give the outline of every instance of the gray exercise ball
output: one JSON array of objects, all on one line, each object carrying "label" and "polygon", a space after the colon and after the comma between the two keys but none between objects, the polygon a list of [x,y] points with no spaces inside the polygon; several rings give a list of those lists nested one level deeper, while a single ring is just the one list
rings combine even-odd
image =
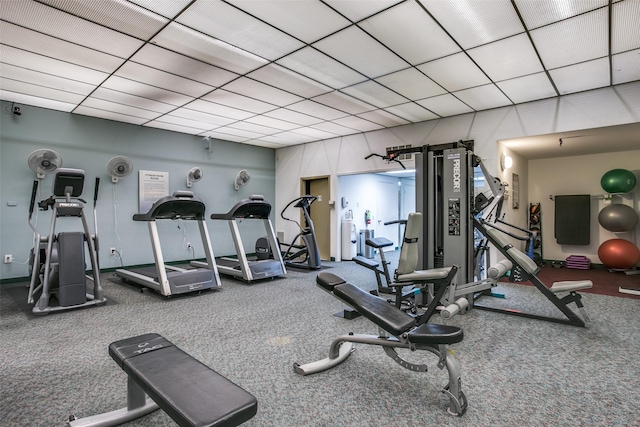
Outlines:
[{"label": "gray exercise ball", "polygon": [[632,230],[636,225],[638,221],[638,215],[632,207],[622,204],[612,204],[607,206],[600,211],[598,218],[600,225],[607,230],[613,232],[623,232]]}]

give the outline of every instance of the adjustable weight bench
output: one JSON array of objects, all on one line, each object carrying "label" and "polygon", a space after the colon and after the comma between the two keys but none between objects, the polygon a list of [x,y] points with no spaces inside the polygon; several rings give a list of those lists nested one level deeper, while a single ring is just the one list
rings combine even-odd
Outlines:
[{"label": "adjustable weight bench", "polygon": [[240,425],[253,417],[257,411],[257,401],[254,396],[189,355],[158,334],[150,333],[114,342],[109,345],[109,354],[128,375],[128,385],[127,408],[80,419],[71,416],[69,423],[70,427],[89,426],[115,426],[148,414],[158,409],[162,409],[181,427],[202,427],[206,426],[227,427]]},{"label": "adjustable weight bench", "polygon": [[[429,316],[414,317],[383,299],[369,293],[350,283],[335,280],[336,275],[320,272],[317,277],[317,285],[352,307],[359,313],[379,327],[380,333],[375,335],[355,334],[351,333],[338,337],[330,344],[329,357],[318,361],[305,364],[294,363],[294,371],[299,374],[305,376],[333,368],[347,359],[354,350],[353,343],[357,343],[381,346],[387,355],[402,367],[413,371],[426,372],[429,368],[423,364],[416,364],[405,360],[396,352],[396,348],[403,348],[411,350],[427,350],[438,356],[439,361],[437,366],[441,369],[447,368],[449,375],[449,381],[442,391],[449,397],[448,413],[462,417],[467,408],[467,399],[461,389],[461,379],[459,363],[446,345],[463,341],[463,332],[459,327],[427,323]],[[447,269],[447,279],[451,280],[457,270],[455,266]]]}]

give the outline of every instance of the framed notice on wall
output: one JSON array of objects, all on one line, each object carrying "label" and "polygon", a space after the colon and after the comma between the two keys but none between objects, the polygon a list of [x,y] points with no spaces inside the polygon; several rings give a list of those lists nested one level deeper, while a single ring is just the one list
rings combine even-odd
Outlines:
[{"label": "framed notice on wall", "polygon": [[144,213],[148,212],[154,203],[161,198],[169,195],[169,173],[167,172],[139,170],[139,213]]},{"label": "framed notice on wall", "polygon": [[512,193],[512,208],[514,209],[518,209],[519,207],[519,178],[518,174],[513,173],[512,178],[512,184],[513,188]]}]

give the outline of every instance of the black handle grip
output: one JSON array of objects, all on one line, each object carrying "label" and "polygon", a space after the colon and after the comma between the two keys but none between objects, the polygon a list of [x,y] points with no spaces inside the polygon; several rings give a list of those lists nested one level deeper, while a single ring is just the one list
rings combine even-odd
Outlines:
[{"label": "black handle grip", "polygon": [[100,178],[98,177],[96,177],[95,187],[94,198],[94,204],[96,203],[98,196],[98,192],[99,188]]},{"label": "black handle grip", "polygon": [[34,180],[32,191],[31,201],[30,203],[29,214],[32,214],[34,209],[35,201],[36,200],[38,184],[38,180]]}]

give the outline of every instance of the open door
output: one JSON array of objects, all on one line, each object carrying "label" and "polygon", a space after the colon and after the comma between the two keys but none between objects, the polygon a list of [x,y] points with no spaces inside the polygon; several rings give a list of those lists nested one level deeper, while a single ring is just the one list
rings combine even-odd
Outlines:
[{"label": "open door", "polygon": [[[319,253],[322,260],[330,260],[330,210],[329,201],[331,200],[329,180],[329,176],[321,177],[309,179],[303,179],[301,183],[301,195],[309,194],[320,197],[310,206],[310,216],[314,226]],[[303,216],[300,221],[304,221]]]}]

